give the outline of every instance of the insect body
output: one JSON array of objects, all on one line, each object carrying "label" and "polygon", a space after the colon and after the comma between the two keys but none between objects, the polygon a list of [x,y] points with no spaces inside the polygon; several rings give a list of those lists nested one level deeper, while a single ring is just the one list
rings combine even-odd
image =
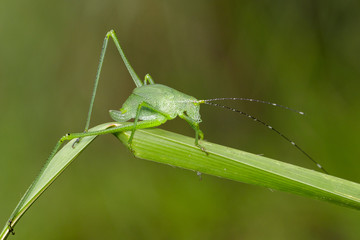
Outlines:
[{"label": "insect body", "polygon": [[[143,82],[139,78],[131,66],[125,55],[113,30],[106,34],[100,56],[99,64],[95,80],[95,84],[91,100],[84,132],[82,133],[69,133],[63,136],[58,142],[49,157],[48,162],[52,159],[64,141],[66,141],[77,138],[73,146],[83,137],[90,136],[127,131],[132,131],[128,144],[131,150],[132,140],[136,129],[148,128],[158,126],[178,116],[188,122],[195,131],[195,145],[205,152],[205,150],[199,143],[199,138],[203,140],[203,134],[199,127],[201,120],[199,110],[200,101],[195,98],[180,92],[172,88],[160,84],[156,84],[148,73]],[[136,86],[129,98],[125,102],[120,110],[110,110],[110,114],[113,119],[118,122],[126,122],[131,119],[135,121],[122,125],[104,130],[88,132],[93,105],[100,76],[102,66],[109,38],[112,38]]]},{"label": "insect body", "polygon": [[[220,105],[212,102],[222,100],[239,100],[265,103],[284,108],[294,111],[300,114],[305,114],[284,106],[269,102],[259,100],[243,98],[220,98],[203,100],[199,100],[167,86],[155,83],[148,73],[142,82],[131,66],[125,55],[113,30],[111,30],[106,35],[104,40],[97,72],[96,77],[84,132],[80,133],[70,133],[63,136],[58,142],[49,157],[48,161],[50,161],[56,153],[63,142],[69,140],[77,138],[73,146],[83,137],[90,136],[127,131],[131,131],[131,135],[128,142],[130,148],[136,129],[148,128],[158,126],[178,116],[188,122],[195,132],[195,145],[197,146],[207,154],[205,150],[199,143],[199,139],[202,140],[204,136],[202,131],[198,128],[201,121],[200,114],[200,104],[206,104],[220,107],[228,109],[246,116],[260,123],[274,131],[301,151],[323,171],[326,172],[322,167],[297,145],[287,137],[274,128],[262,121],[244,112],[225,106]],[[125,102],[120,110],[110,110],[111,117],[116,121],[122,123],[126,122],[128,123],[104,130],[88,132],[92,111],[101,70],[109,38],[112,38],[136,86],[129,98]],[[133,122],[127,122],[133,118]]]},{"label": "insect body", "polygon": [[[200,113],[200,104],[197,99],[191,96],[187,95],[167,86],[160,84],[150,83],[150,85],[145,85],[135,88],[129,98],[125,102],[120,110],[121,111],[114,110],[110,110],[110,114],[113,119],[118,122],[125,122],[131,119],[135,119],[133,131],[135,131],[138,120],[147,121],[155,125],[159,125],[164,123],[168,120],[172,120],[178,116],[188,122],[194,129],[196,133],[195,144],[203,149],[198,143],[198,138],[203,139],[203,134],[199,127],[199,123],[201,122]],[[133,132],[129,140],[130,144],[134,134]]]}]

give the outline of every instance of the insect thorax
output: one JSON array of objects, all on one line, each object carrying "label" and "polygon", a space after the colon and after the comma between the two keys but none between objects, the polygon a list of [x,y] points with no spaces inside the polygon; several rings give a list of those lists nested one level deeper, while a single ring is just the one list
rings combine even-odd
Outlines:
[{"label": "insect thorax", "polygon": [[[172,119],[179,115],[184,113],[197,122],[201,121],[199,112],[200,108],[196,98],[185,94],[167,86],[159,84],[152,84],[150,85],[144,85],[140,87],[134,89],[133,92],[123,105],[122,110],[125,114],[129,114],[133,119],[136,115],[136,111],[139,105],[144,102],[150,105],[161,113],[165,115],[168,119]],[[144,108],[141,114],[142,115],[141,119],[148,118],[152,114],[158,114],[152,110]]]}]

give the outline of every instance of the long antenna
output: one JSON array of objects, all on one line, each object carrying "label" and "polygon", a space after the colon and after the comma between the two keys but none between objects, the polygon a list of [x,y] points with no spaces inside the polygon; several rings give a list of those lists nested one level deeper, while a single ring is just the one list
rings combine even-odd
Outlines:
[{"label": "long antenna", "polygon": [[[233,111],[243,115],[255,121],[260,123],[275,132],[288,142],[290,143],[300,151],[309,159],[319,168],[325,173],[328,174],[328,172],[316,161],[300,147],[293,141],[289,138],[276,129],[271,126],[263,121],[253,116],[241,111],[234,108],[233,108],[208,101],[206,100],[202,100],[198,101],[201,103],[205,103],[205,104],[214,106],[219,107]],[[275,105],[278,106],[282,106],[280,105]]]},{"label": "long antenna", "polygon": [[246,101],[262,103],[267,104],[274,106],[283,108],[297,113],[301,115],[304,115],[305,113],[301,111],[296,110],[286,106],[271,102],[256,99],[246,98],[241,98],[235,97],[237,98],[218,98],[210,99],[200,100],[198,101],[203,103],[215,101],[228,100],[235,100]]}]

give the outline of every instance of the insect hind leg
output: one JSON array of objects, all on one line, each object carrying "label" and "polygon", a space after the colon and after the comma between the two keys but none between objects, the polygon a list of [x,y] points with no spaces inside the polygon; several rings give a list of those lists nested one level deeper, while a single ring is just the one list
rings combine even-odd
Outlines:
[{"label": "insect hind leg", "polygon": [[[124,63],[136,86],[137,87],[141,87],[143,84],[130,64],[123,51],[118,40],[114,30],[110,30],[106,35],[104,39],[101,52],[98,66],[95,79],[94,86],[91,99],[86,122],[84,132],[85,134],[88,130],[90,125],[91,116],[94,102],[98,85],[101,71],[104,60],[107,47],[110,37],[113,41]],[[73,145],[73,148],[81,139],[80,137]],[[150,78],[148,81],[153,85],[153,81],[150,76]]]},{"label": "insect hind leg", "polygon": [[9,233],[12,233],[10,234],[15,235],[15,233],[14,228],[10,225],[12,225],[12,221],[10,220],[9,219],[8,225]]}]

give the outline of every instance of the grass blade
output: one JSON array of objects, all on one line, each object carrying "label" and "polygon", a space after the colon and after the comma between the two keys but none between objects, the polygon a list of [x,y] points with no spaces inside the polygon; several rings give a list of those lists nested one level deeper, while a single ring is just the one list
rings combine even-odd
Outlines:
[{"label": "grass blade", "polygon": [[[349,181],[318,172],[268,158],[223,146],[204,141],[200,142],[209,154],[208,156],[194,145],[194,139],[181,135],[159,129],[146,129],[142,130],[137,130],[133,140],[132,148],[136,157],[195,171],[241,182],[292,193],[341,205],[349,208],[360,209],[360,184]],[[127,143],[131,132],[118,133],[117,136],[123,143]]]},{"label": "grass blade", "polygon": [[[14,227],[18,221],[29,208],[50,185],[85,148],[94,140],[96,136],[92,136],[88,137],[85,137],[77,144],[75,148],[72,148],[72,145],[75,139],[71,141],[62,148],[54,157],[51,161],[45,163],[38,176],[30,186],[24,195],[11,215],[0,235],[0,240],[6,239],[10,232],[9,221],[11,221],[11,227]],[[109,123],[96,126],[88,131],[93,131],[105,129],[113,125]]]},{"label": "grass blade", "polygon": [[[132,148],[136,157],[199,172],[245,183],[252,184],[318,199],[351,208],[360,210],[360,184],[335,177],[275,160],[208,142],[202,141],[201,143],[209,154],[207,155],[193,144],[195,139],[160,129],[137,130],[133,140]],[[38,176],[21,199],[10,218],[12,228],[27,210],[51,184],[96,136],[85,137],[72,149],[72,144],[75,139],[71,141],[60,150],[51,161],[46,163]],[[130,131],[115,134],[126,146],[130,136]],[[88,130],[93,131],[105,129],[120,124],[116,123],[105,123]],[[10,232],[8,221],[0,234],[0,240],[6,239]]]}]

